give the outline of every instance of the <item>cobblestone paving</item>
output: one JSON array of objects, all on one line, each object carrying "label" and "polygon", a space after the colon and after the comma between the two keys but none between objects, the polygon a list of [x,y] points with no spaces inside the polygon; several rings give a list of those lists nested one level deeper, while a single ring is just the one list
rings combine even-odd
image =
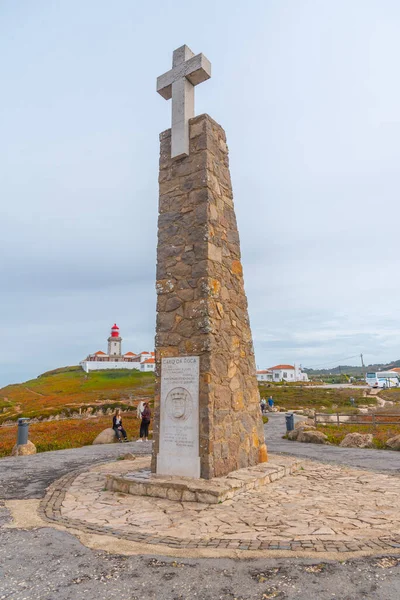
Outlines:
[{"label": "cobblestone paving", "polygon": [[[400,549],[400,512],[398,508],[400,477],[303,460],[299,471],[260,490],[249,491],[219,505],[209,505],[191,502],[182,503],[156,498],[137,497],[103,490],[106,472],[122,473],[134,467],[123,462],[92,467],[89,472],[68,474],[54,484],[42,504],[42,517],[92,533],[107,534],[138,542],[184,548],[222,548],[244,550],[285,550],[300,552],[367,552]],[[149,458],[138,458],[134,464],[135,468],[147,468],[149,463]],[[285,457],[270,457],[283,464]]]}]

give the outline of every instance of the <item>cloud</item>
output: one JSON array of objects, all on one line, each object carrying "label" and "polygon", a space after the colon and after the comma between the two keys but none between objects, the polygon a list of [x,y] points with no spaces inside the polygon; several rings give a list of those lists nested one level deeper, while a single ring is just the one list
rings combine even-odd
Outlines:
[{"label": "cloud", "polygon": [[2,308],[0,322],[6,342],[0,350],[1,383],[34,376],[47,369],[78,362],[91,351],[104,348],[111,323],[119,323],[125,344],[134,350],[151,349],[154,341],[155,297],[154,289],[158,191],[158,134],[170,125],[170,104],[154,93],[155,77],[169,68],[173,49],[190,22],[190,43],[195,51],[203,51],[213,63],[213,78],[196,89],[196,112],[208,112],[227,132],[244,271],[257,363],[265,366],[280,362],[325,363],[364,352],[367,360],[392,360],[400,357],[397,316],[400,291],[398,271],[400,84],[395,76],[399,51],[400,6],[395,1],[354,3],[311,3],[301,0],[288,11],[285,2],[252,2],[243,11],[226,0],[204,0],[200,14],[196,3],[176,0],[172,14],[168,3],[136,4],[121,0],[118,12],[100,0],[94,12],[88,4],[65,3],[59,6],[9,4],[0,23],[0,53],[8,58],[0,66],[3,91],[0,101],[0,272]]}]

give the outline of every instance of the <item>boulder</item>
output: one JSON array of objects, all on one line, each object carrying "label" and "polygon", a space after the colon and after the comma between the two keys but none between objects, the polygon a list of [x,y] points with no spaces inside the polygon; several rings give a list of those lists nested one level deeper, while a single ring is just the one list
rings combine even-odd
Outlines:
[{"label": "boulder", "polygon": [[305,408],[304,413],[307,417],[312,418],[315,416],[315,410],[313,409],[306,409]]},{"label": "boulder", "polygon": [[316,430],[315,426],[306,425],[303,421],[300,427],[295,427],[295,429],[291,431],[287,434],[288,439],[293,441],[298,439],[299,434],[304,431],[309,431]]},{"label": "boulder", "polygon": [[307,427],[314,427],[315,425],[314,420],[310,419],[305,419],[307,420],[300,421],[295,424],[295,429],[297,429]]},{"label": "boulder", "polygon": [[136,456],[131,453],[126,453],[119,456],[121,457],[118,457],[122,460],[135,460],[136,458]]},{"label": "boulder", "polygon": [[12,456],[24,456],[36,454],[37,452],[36,446],[31,442],[28,440],[29,441],[25,444],[17,445],[17,444],[13,447],[12,452]]},{"label": "boulder", "polygon": [[94,442],[93,440],[93,445],[102,444],[107,444],[114,443],[118,442],[118,440],[114,430],[112,428],[108,428],[104,430],[95,438]]},{"label": "boulder", "polygon": [[363,434],[355,432],[356,433],[348,433],[345,437],[340,444],[340,447],[349,448],[372,448],[373,446],[372,439],[373,441],[373,434]]},{"label": "boulder", "polygon": [[400,435],[398,435],[388,440],[387,439],[386,446],[394,450],[400,450]]},{"label": "boulder", "polygon": [[321,432],[314,430],[310,430],[300,429],[299,436],[298,434],[297,441],[307,443],[326,444],[328,440],[327,436]]}]

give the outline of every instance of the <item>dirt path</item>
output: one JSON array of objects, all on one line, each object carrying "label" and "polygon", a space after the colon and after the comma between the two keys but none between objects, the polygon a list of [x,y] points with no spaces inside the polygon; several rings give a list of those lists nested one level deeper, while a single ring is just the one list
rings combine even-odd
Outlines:
[{"label": "dirt path", "polygon": [[35,395],[41,396],[42,397],[46,397],[45,395],[35,391],[27,387],[24,387],[24,389]]}]

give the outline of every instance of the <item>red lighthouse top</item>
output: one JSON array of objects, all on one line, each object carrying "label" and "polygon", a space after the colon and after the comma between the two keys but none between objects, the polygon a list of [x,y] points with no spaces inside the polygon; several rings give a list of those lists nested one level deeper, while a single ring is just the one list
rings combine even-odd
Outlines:
[{"label": "red lighthouse top", "polygon": [[119,327],[115,324],[114,324],[111,329],[111,337],[119,337]]}]

